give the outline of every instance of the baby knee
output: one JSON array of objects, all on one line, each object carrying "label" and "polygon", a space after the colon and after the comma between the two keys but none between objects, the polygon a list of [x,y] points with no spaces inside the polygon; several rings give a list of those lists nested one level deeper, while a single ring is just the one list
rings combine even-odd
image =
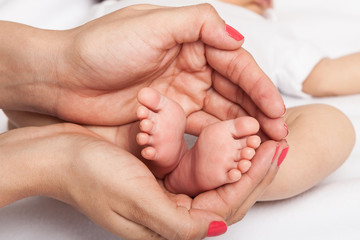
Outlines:
[{"label": "baby knee", "polygon": [[314,104],[298,107],[296,111],[294,111],[293,116],[290,116],[290,121],[294,122],[294,129],[296,129],[296,126],[301,126],[309,132],[314,137],[314,141],[321,145],[321,142],[325,143],[329,146],[329,150],[331,150],[331,147],[336,147],[341,154],[349,155],[355,143],[355,131],[353,126],[349,118],[341,111],[335,107],[323,104]]},{"label": "baby knee", "polygon": [[354,143],[355,141],[355,131],[353,126],[350,120],[343,112],[336,108],[335,107],[323,104],[315,104],[313,112],[315,112],[319,119],[319,124],[324,123],[324,126],[328,128],[329,131],[333,131],[337,133],[338,133],[345,138],[347,138],[350,142]]}]

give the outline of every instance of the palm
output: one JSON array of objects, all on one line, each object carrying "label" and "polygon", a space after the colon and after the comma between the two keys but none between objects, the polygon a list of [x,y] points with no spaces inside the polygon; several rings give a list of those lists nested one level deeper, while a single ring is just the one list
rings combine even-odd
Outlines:
[{"label": "palm", "polygon": [[[136,120],[135,110],[138,104],[136,98],[138,92],[141,88],[149,86],[157,90],[168,97],[178,102],[184,109],[187,115],[202,109],[205,97],[212,84],[211,79],[212,70],[207,64],[205,57],[205,47],[203,43],[199,42],[195,42],[175,46],[169,49],[164,50],[160,50],[146,44],[143,49],[138,48],[132,50],[131,58],[123,59],[119,56],[113,55],[112,59],[107,57],[106,63],[101,59],[106,59],[100,55],[120,51],[120,49],[109,49],[105,47],[93,53],[98,57],[90,57],[88,61],[83,57],[77,63],[82,65],[84,76],[80,75],[75,83],[77,84],[76,88],[82,92],[79,94],[72,93],[72,98],[64,97],[64,101],[77,102],[77,108],[73,110],[69,117],[74,118],[79,122],[85,122],[89,123],[89,119],[93,119],[93,124],[119,125],[131,122]],[[69,112],[70,102],[65,105],[64,111]],[[146,48],[147,54],[141,54]],[[119,113],[119,111],[128,113],[125,115]],[[135,62],[140,64],[131,65]],[[113,64],[119,62],[122,64]],[[126,69],[132,69],[130,72]],[[100,116],[106,115],[106,118]],[[102,122],[98,123],[100,118]],[[122,47],[127,48],[132,46]]]},{"label": "palm", "polygon": [[183,44],[180,51],[176,57],[159,77],[151,82],[150,86],[156,89],[165,95],[179,103],[184,109],[186,114],[188,115],[203,108],[204,102],[207,92],[211,87],[212,83],[211,78],[212,69],[207,64],[205,57],[205,49],[203,44],[199,42]]},{"label": "palm", "polygon": [[[70,31],[71,40],[67,45],[66,65],[63,73],[58,73],[60,85],[55,112],[56,116],[69,121],[97,125],[122,125],[136,120],[135,110],[138,104],[136,99],[138,91],[144,87],[153,87],[166,96],[176,101],[183,107],[188,118],[187,131],[197,134],[203,127],[212,122],[244,115],[250,115],[258,119],[268,135],[274,139],[282,139],[285,135],[283,121],[279,118],[284,111],[282,100],[275,87],[259,68],[253,58],[235,42],[226,42],[224,36],[215,34],[218,39],[211,38],[214,32],[202,25],[200,31],[195,27],[190,29],[184,34],[177,35],[170,29],[164,28],[161,16],[168,20],[171,10],[176,14],[177,9],[168,10],[161,8],[154,10],[155,6],[133,6],[110,14]],[[211,44],[225,47],[222,51]],[[172,19],[174,25],[178,25],[177,19]]]}]

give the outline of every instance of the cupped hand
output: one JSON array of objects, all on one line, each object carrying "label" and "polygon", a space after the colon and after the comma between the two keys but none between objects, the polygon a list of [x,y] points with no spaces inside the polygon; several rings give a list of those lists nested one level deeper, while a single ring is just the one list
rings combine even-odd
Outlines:
[{"label": "cupped hand", "polygon": [[7,181],[0,181],[0,187],[4,193],[0,195],[0,207],[29,196],[40,195],[51,197],[66,202],[82,212],[99,225],[125,239],[187,239],[200,239],[206,237],[210,222],[223,220],[220,216],[205,210],[193,210],[189,211],[183,207],[178,207],[164,192],[153,175],[142,162],[130,154],[83,127],[72,124],[56,124],[42,127],[30,127],[15,129],[0,135],[1,164],[0,175]]},{"label": "cupped hand", "polygon": [[[73,124],[56,124],[43,127],[31,127],[12,130],[0,136],[2,155],[0,159],[3,167],[0,171],[7,180],[2,189],[7,193],[0,198],[0,205],[3,206],[19,199],[34,195],[45,195],[65,202],[73,206],[82,212],[99,225],[125,239],[201,239],[207,236],[221,235],[226,229],[224,222],[231,224],[240,220],[246,213],[273,179],[278,169],[277,162],[278,155],[274,156],[278,145],[283,148],[284,143],[279,143],[271,141],[264,143],[260,146],[254,159],[252,168],[237,183],[223,186],[215,190],[203,193],[193,199],[181,194],[171,194],[161,187],[163,183],[156,179],[143,163],[132,155],[87,129]],[[220,224],[221,228],[212,228],[214,222]]]},{"label": "cupped hand", "polygon": [[[214,221],[224,221],[229,225],[241,221],[248,211],[258,200],[275,177],[281,163],[278,160],[283,150],[289,146],[285,141],[277,142],[269,140],[261,144],[257,150],[249,172],[245,173],[239,181],[232,184],[228,184],[213,190],[205,192],[193,198],[191,198],[183,194],[173,194],[166,190],[162,180],[157,180],[160,185],[163,189],[160,192],[158,186],[152,179],[154,177],[149,178],[147,182],[135,177],[133,181],[140,181],[133,186],[143,186],[138,189],[146,189],[149,193],[149,198],[153,194],[157,194],[157,199],[161,209],[154,210],[154,205],[157,201],[145,201],[146,204],[139,203],[136,208],[138,209],[145,208],[141,210],[146,216],[140,215],[140,219],[152,219],[154,222],[166,220],[170,224],[166,227],[175,227],[180,230],[174,239],[180,238],[186,236],[198,236],[199,232],[207,232],[201,228],[209,225],[199,226],[196,222],[204,223],[204,221],[208,224]],[[116,128],[94,126],[89,128],[94,132],[103,136],[107,141],[117,143],[119,136],[114,133]],[[172,202],[167,210],[162,203],[159,202],[166,202],[170,199]],[[140,161],[124,151],[123,154],[128,155],[128,159],[133,158],[134,161]],[[140,223],[145,226],[148,226],[149,222],[145,221]],[[210,235],[215,232],[209,228],[207,233]],[[139,196],[134,199],[144,199],[144,196]],[[147,213],[147,209],[152,209],[151,213]],[[183,213],[188,217],[182,218]],[[189,237],[189,239],[196,239],[196,237]],[[132,220],[138,223],[138,219]],[[171,221],[175,219],[176,224]],[[151,217],[146,214],[153,214]],[[185,219],[183,222],[178,219]],[[164,198],[164,193],[168,196]],[[190,218],[186,215],[190,213]],[[154,221],[154,217],[159,219]],[[215,214],[216,218],[211,214]],[[168,224],[164,222],[160,224]],[[175,207],[178,210],[174,211]]]},{"label": "cupped hand", "polygon": [[230,225],[241,220],[273,179],[278,169],[277,159],[279,154],[274,157],[276,147],[285,148],[286,142],[279,143],[271,141],[265,143],[259,148],[251,169],[238,183],[227,185],[200,195],[193,199],[181,194],[172,194],[159,186],[163,185],[161,180],[156,180],[153,175],[142,162],[127,152],[106,141],[92,138],[78,151],[80,153],[67,172],[70,177],[67,185],[70,190],[70,203],[88,216],[97,223],[112,232],[126,239],[147,239],[151,236],[160,239],[201,239],[207,236],[213,236],[224,233],[226,225],[219,229],[210,228],[212,222],[225,222]]},{"label": "cupped hand", "polygon": [[210,5],[204,4],[189,7],[173,8],[148,5],[137,5],[122,9],[94,20],[80,27],[64,32],[67,40],[62,42],[60,58],[57,70],[58,82],[57,102],[52,114],[66,120],[89,124],[106,125],[121,125],[135,120],[136,99],[137,93],[141,88],[150,86],[176,101],[183,107],[188,117],[187,131],[197,135],[202,128],[212,122],[244,115],[251,115],[258,119],[263,129],[269,137],[278,140],[284,138],[287,132],[281,117],[286,110],[280,95],[273,84],[257,65],[251,55],[241,48],[241,36],[224,22]]},{"label": "cupped hand", "polygon": [[181,194],[174,194],[165,190],[168,196],[179,206],[184,207],[190,211],[196,209],[210,211],[220,216],[226,221],[227,225],[231,225],[240,221],[244,218],[248,211],[260,198],[275,177],[281,163],[279,160],[283,150],[288,147],[287,141],[275,142],[270,140],[261,144],[252,162],[252,166],[248,172],[244,174],[238,182],[231,184],[227,184],[216,189],[205,192],[192,199],[185,195]]}]

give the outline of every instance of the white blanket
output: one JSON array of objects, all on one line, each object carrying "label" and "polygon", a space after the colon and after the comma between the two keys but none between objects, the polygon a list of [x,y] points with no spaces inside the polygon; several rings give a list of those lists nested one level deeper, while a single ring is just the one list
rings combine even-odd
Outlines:
[{"label": "white blanket", "polygon": [[[320,239],[336,240],[341,239],[353,240],[359,239],[360,231],[359,225],[360,221],[360,176],[358,172],[360,168],[360,145],[358,141],[352,154],[342,167],[311,190],[291,199],[274,202],[256,204],[242,221],[229,227],[226,234],[215,239],[238,240],[254,240],[263,239],[272,240],[287,239],[298,240],[309,239],[313,240]],[[360,46],[360,13],[360,2],[356,0],[337,1],[333,0],[305,0],[301,1],[289,0],[276,0],[276,6],[279,24],[293,28],[299,36],[315,42],[325,50],[335,56],[359,50]],[[0,209],[0,239],[25,240],[61,240],[65,239],[70,240],[107,240],[118,239],[93,223],[84,216],[65,204],[51,199],[40,197],[34,197],[22,200]],[[344,97],[300,99],[285,97],[287,107],[311,103],[325,103],[337,107],[349,116],[355,127],[358,140],[360,136],[360,95]],[[6,118],[0,113],[0,131],[6,131]],[[72,23],[81,22],[83,15],[78,19],[74,18]],[[32,21],[40,21],[35,14]],[[57,17],[57,9],[52,9]],[[66,21],[68,16],[63,16]],[[71,1],[66,2],[71,5]]]}]

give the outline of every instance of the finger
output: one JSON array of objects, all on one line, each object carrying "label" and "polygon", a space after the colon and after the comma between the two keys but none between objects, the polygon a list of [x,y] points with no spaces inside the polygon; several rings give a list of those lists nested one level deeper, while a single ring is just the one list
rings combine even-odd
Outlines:
[{"label": "finger", "polygon": [[253,112],[257,110],[257,106],[255,104],[251,99],[244,91],[244,90],[237,85],[227,79],[215,71],[213,74],[213,86],[214,88],[220,95],[225,97],[232,102],[237,104],[243,108],[248,112]]},{"label": "finger", "polygon": [[243,116],[249,116],[248,112],[240,105],[236,104],[233,102],[225,98],[217,92],[211,89],[207,92],[203,107],[204,111],[220,119],[221,120],[225,120],[232,119]]},{"label": "finger", "polygon": [[[243,44],[242,35],[232,28],[226,25],[223,19],[219,16],[214,7],[209,4],[201,4],[197,5],[174,8],[165,8],[157,9],[155,18],[152,18],[152,24],[155,28],[159,37],[161,37],[162,42],[166,41],[165,48],[171,48],[177,44],[189,42],[194,42],[200,39],[206,44],[219,49],[228,50],[238,49]],[[162,36],[170,36],[173,38],[165,38]],[[164,26],[164,20],[168,23]]]},{"label": "finger", "polygon": [[[272,164],[272,160],[275,154],[277,147],[278,143],[273,141],[269,141],[262,144],[258,149],[252,161],[252,166],[250,170],[245,174],[243,176],[240,181],[231,185],[226,185],[218,190],[219,195],[223,196],[224,201],[230,206],[232,206],[232,209],[238,209],[242,206],[245,201],[253,192],[257,187],[263,180],[268,173],[270,169]],[[242,197],[240,200],[238,195],[240,190],[242,193]],[[230,220],[232,216],[227,216]]]},{"label": "finger", "polygon": [[[162,199],[158,197],[154,198],[152,194],[153,201],[151,205],[145,205],[142,209],[144,212],[136,221],[140,221],[144,226],[148,226],[151,229],[167,239],[181,239],[185,236],[188,236],[188,239],[202,239],[208,235],[211,230],[211,224],[214,222],[225,222],[223,218],[215,214],[208,210],[190,209],[179,204],[174,204],[168,197]],[[149,210],[145,211],[145,208]]]},{"label": "finger", "polygon": [[[194,200],[193,207],[201,209],[211,209],[217,214],[225,218],[230,223],[232,223],[245,215],[247,208],[251,202],[250,200],[257,199],[258,195],[275,174],[277,170],[277,165],[272,169],[272,160],[277,151],[276,151],[278,143],[274,141],[267,141],[259,147],[252,161],[252,166],[248,172],[244,174],[238,182],[225,185],[215,190],[204,193],[196,198]],[[269,170],[274,171],[271,175],[268,175]],[[267,175],[267,182],[263,182],[263,181]],[[242,206],[246,203],[246,207]]]},{"label": "finger", "polygon": [[[185,236],[188,236],[188,239],[202,239],[208,235],[209,231],[211,231],[210,227],[212,222],[224,222],[224,219],[208,210],[203,210],[195,209],[182,206],[181,203],[177,204],[170,202],[169,198],[166,198],[167,204],[163,204],[165,203],[165,199],[163,201],[156,201],[159,208],[154,211],[154,208],[151,214],[152,218],[156,216],[156,219],[150,219],[153,226],[155,222],[159,222],[160,226],[156,224],[160,229],[156,231],[163,233],[161,234],[168,239],[180,239]],[[157,203],[162,202],[161,206]]]},{"label": "finger", "polygon": [[285,106],[280,94],[272,82],[260,68],[250,54],[242,48],[232,51],[223,51],[210,47],[206,47],[206,54],[208,62],[217,72],[232,82],[243,90],[263,113],[270,118],[279,118],[285,114]]},{"label": "finger", "polygon": [[218,118],[206,112],[202,111],[198,111],[191,114],[187,117],[186,126],[186,133],[191,134],[195,136],[199,136],[202,130],[203,129],[211,124],[221,121]]},{"label": "finger", "polygon": [[283,149],[287,149],[285,148],[288,147],[287,142],[283,141],[278,144],[279,148],[275,151],[276,153],[272,161],[271,167],[263,179],[257,186],[243,203],[233,215],[226,222],[230,225],[237,222],[241,220],[249,210],[259,199],[266,190],[269,185],[271,184],[275,177],[278,171],[280,163],[278,161]]},{"label": "finger", "polygon": [[[207,95],[204,104],[203,110],[209,114],[221,120],[234,119],[238,117],[245,116],[251,116],[255,118],[259,121],[261,127],[268,137],[275,140],[280,140],[286,137],[287,133],[287,128],[285,127],[283,119],[281,118],[272,119],[267,117],[255,106],[248,101],[246,102],[238,100],[239,106],[233,102],[226,99],[220,94],[215,91],[209,90]],[[246,112],[241,106],[243,105],[248,105]],[[225,96],[231,95],[224,92]]]},{"label": "finger", "polygon": [[[148,228],[152,231],[167,239],[180,239],[184,236],[189,236],[189,239],[203,239],[208,233],[210,224],[214,221],[224,222],[223,218],[207,210],[189,209],[181,205],[174,203],[164,192],[154,177],[147,177],[151,174],[140,161],[126,151],[118,150],[123,153],[117,158],[132,162],[134,167],[127,166],[127,171],[133,172],[139,175],[148,176],[146,177],[137,177],[134,179],[129,179],[123,187],[111,190],[115,193],[114,199],[122,199],[121,202],[114,200],[113,204],[117,207],[113,210],[126,219],[133,222]],[[141,189],[140,191],[136,189]]]}]

